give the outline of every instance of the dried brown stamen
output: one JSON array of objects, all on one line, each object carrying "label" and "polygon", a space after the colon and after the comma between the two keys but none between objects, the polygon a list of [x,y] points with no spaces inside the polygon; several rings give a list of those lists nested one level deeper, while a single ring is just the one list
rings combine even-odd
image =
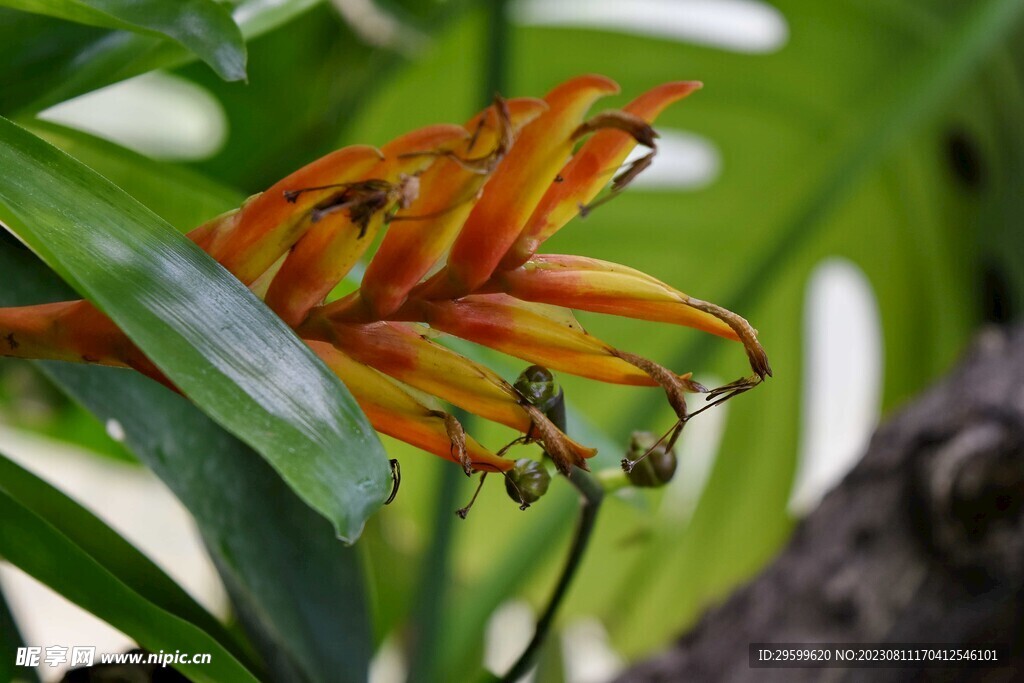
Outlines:
[{"label": "dried brown stamen", "polygon": [[461,464],[464,471],[467,476],[471,476],[474,471],[472,462],[468,454],[466,446],[466,435],[463,427],[459,421],[451,414],[440,411],[431,411],[429,415],[441,419],[444,423],[446,432],[451,444],[450,455]]},{"label": "dried brown stamen", "polygon": [[658,135],[651,125],[641,117],[622,110],[611,110],[597,114],[583,123],[573,132],[571,139],[576,140],[590,133],[603,129],[616,129],[628,133],[640,144],[653,149],[656,145],[655,140]]},{"label": "dried brown stamen", "polygon": [[384,505],[388,505],[392,503],[397,495],[401,481],[401,473],[399,461],[396,459],[390,459],[389,462],[393,484],[391,493],[384,503]]},{"label": "dried brown stamen", "polygon": [[688,415],[685,396],[688,387],[692,389],[695,385],[703,389],[702,385],[684,380],[668,369],[648,359],[626,352],[613,349],[612,354],[633,365],[647,374],[663,388],[670,404],[680,420],[685,420]]},{"label": "dried brown stamen", "polygon": [[480,477],[479,483],[472,496],[468,504],[462,508],[458,509],[455,514],[462,519],[466,519],[468,513],[473,506],[482,488],[488,472],[483,472]]},{"label": "dried brown stamen", "polygon": [[587,463],[583,458],[576,454],[567,442],[567,438],[542,411],[522,398],[520,404],[530,417],[532,422],[531,433],[527,436],[532,440],[540,441],[545,450],[554,462],[559,472],[567,476],[571,474],[573,465],[584,470],[589,470]]},{"label": "dried brown stamen", "polygon": [[[488,175],[492,173],[511,148],[515,141],[515,133],[507,103],[500,95],[496,95],[493,106],[497,115],[499,130],[499,140],[491,151],[483,155],[475,157],[460,156],[451,150],[433,150],[418,152],[412,152],[401,155],[402,159],[420,156],[429,156],[449,159],[464,169],[472,173],[480,175]],[[472,150],[476,143],[480,133],[485,124],[485,119],[481,119],[467,143],[467,150]]]},{"label": "dried brown stamen", "polygon": [[714,304],[684,295],[684,304],[710,314],[727,324],[735,332],[744,345],[750,364],[760,381],[773,375],[766,353],[757,338],[757,331],[751,326],[747,320],[733,312]]}]

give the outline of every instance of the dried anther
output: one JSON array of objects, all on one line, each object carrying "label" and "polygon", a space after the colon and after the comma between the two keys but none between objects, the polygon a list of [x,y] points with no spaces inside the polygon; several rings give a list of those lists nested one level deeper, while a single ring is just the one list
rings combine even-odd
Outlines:
[{"label": "dried anther", "polygon": [[656,147],[655,139],[659,136],[651,125],[641,117],[622,110],[613,110],[599,113],[579,126],[572,134],[572,139],[576,140],[588,134],[604,129],[615,129],[623,131],[629,134],[640,144],[652,149]]},{"label": "dried anther", "polygon": [[[451,150],[436,150],[417,152],[410,152],[403,155],[408,158],[419,157],[439,157],[449,159],[464,169],[472,173],[485,176],[491,174],[502,160],[515,142],[515,131],[507,101],[497,94],[492,105],[496,114],[498,133],[498,139],[493,148],[485,154],[474,157],[462,156]],[[472,150],[478,142],[482,130],[486,124],[486,118],[481,118],[467,142],[467,149]]]},{"label": "dried anther", "polygon": [[397,495],[401,481],[401,473],[400,464],[397,459],[390,459],[389,462],[393,484],[392,491],[384,503],[384,505],[388,505],[392,503]]},{"label": "dried anther", "polygon": [[445,428],[451,443],[451,452],[454,459],[461,464],[466,475],[471,476],[474,471],[473,463],[468,454],[466,446],[466,434],[461,424],[453,415],[439,411],[433,411],[432,416],[437,417],[443,420]]},{"label": "dried anther", "polygon": [[347,211],[352,222],[360,228],[359,239],[365,237],[371,219],[379,212],[386,211],[390,208],[407,208],[418,196],[418,179],[414,176],[404,175],[397,184],[382,180],[374,179],[348,184],[343,190],[316,204],[310,213],[310,219],[314,224],[332,213]]},{"label": "dried anther", "polygon": [[648,359],[626,352],[615,350],[613,354],[647,373],[653,379],[663,388],[671,406],[681,421],[685,421],[688,416],[685,393],[704,390],[704,386],[685,378],[681,378],[666,368]]}]

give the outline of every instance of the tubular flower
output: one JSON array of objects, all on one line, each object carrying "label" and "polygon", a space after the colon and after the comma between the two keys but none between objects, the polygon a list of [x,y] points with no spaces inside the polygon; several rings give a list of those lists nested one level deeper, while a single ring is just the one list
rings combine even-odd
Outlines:
[{"label": "tubular flower", "polygon": [[[474,471],[509,473],[517,462],[476,442],[443,406],[445,402],[520,432],[519,442],[539,442],[564,474],[596,453],[566,436],[523,394],[498,374],[442,345],[436,338],[447,334],[495,349],[535,364],[604,382],[663,388],[679,419],[675,433],[689,417],[684,394],[709,392],[692,379],[589,335],[571,314],[573,309],[687,326],[743,344],[754,374],[710,392],[709,398],[746,391],[772,373],[755,331],[741,316],[686,294],[633,268],[579,256],[535,254],[540,246],[576,215],[604,201],[598,195],[610,183],[609,197],[623,190],[656,154],[656,134],[650,125],[663,109],[701,87],[697,82],[669,83],[650,90],[621,110],[604,111],[586,119],[587,112],[599,98],[619,91],[607,77],[588,75],[558,85],[543,99],[500,99],[461,126],[437,125],[415,130],[379,148],[351,145],[296,171],[241,206],[198,227],[187,236],[265,301],[345,383],[376,429]],[[109,319],[85,300],[0,310],[0,354],[130,367],[174,387]],[[357,292],[325,304],[329,292],[345,277],[382,230],[386,232]],[[650,152],[620,172],[624,160],[638,143]]]}]

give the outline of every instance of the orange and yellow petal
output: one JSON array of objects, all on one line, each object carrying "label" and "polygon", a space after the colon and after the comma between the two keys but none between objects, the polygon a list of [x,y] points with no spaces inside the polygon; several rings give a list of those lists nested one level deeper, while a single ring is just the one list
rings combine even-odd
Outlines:
[{"label": "orange and yellow petal", "polygon": [[[475,471],[506,471],[514,467],[514,462],[500,457],[485,448],[468,435],[453,436],[450,424],[453,418],[440,411],[429,408],[379,372],[355,360],[327,343],[307,339],[307,344],[344,383],[376,430],[446,459],[463,465],[463,456]],[[459,452],[460,447],[465,449],[464,453]]]},{"label": "orange and yellow petal", "polygon": [[544,98],[549,108],[524,129],[511,150],[491,178],[482,197],[468,217],[452,248],[448,263],[447,285],[454,293],[463,294],[473,291],[488,279],[519,235],[527,220],[571,153],[574,144],[573,133],[582,121],[587,110],[600,97],[618,92],[618,85],[604,76],[589,75],[572,79],[558,86]]},{"label": "orange and yellow petal", "polygon": [[[347,273],[373,242],[377,233],[384,224],[387,212],[399,198],[389,196],[390,188],[401,191],[398,185],[405,178],[419,173],[434,163],[435,158],[426,153],[449,148],[470,136],[463,127],[450,125],[438,125],[423,128],[395,139],[381,149],[384,158],[363,174],[356,182],[372,182],[353,199],[364,202],[366,206],[375,201],[381,202],[368,216],[354,217],[356,211],[342,210],[327,214],[315,222],[300,238],[271,282],[265,298],[266,304],[292,326],[301,322],[312,307],[320,303]],[[357,192],[352,187],[347,193]]]},{"label": "orange and yellow petal", "polygon": [[733,340],[740,340],[736,331],[721,319],[689,305],[690,297],[638,270],[601,260],[569,255],[538,255],[519,268],[498,272],[486,288],[503,292],[522,300],[637,319],[670,323],[690,327]]},{"label": "orange and yellow petal", "polygon": [[[359,298],[367,306],[370,317],[379,319],[391,314],[401,306],[412,289],[449,248],[477,202],[481,189],[489,179],[489,174],[475,170],[452,158],[440,158],[420,178],[420,197],[409,208],[399,211],[367,269],[360,287]],[[466,146],[452,150],[461,158],[486,159],[491,155],[506,153],[498,148],[503,144],[501,122],[496,104],[471,119],[465,126],[472,135]],[[530,98],[520,98],[507,101],[510,132],[513,136],[548,107],[544,101]]]},{"label": "orange and yellow petal", "polygon": [[381,152],[374,147],[359,145],[344,148],[327,155],[289,175],[263,193],[250,198],[225,226],[220,227],[204,249],[245,284],[249,285],[293,245],[308,227],[308,211],[333,190],[303,193],[290,201],[286,193],[307,188],[335,185],[356,180],[381,160]]},{"label": "orange and yellow petal", "polygon": [[524,302],[503,294],[470,295],[454,301],[411,302],[404,312],[439,330],[548,368],[604,382],[641,386],[657,386],[657,382],[646,373],[618,356],[616,349],[586,332],[569,312],[559,308]]},{"label": "orange and yellow petal", "polygon": [[[572,157],[559,174],[561,181],[551,184],[502,263],[502,268],[513,268],[523,263],[535,253],[539,246],[579,213],[580,207],[591,202],[611,179],[637,143],[634,137],[625,131],[610,128],[597,131]],[[643,94],[625,107],[624,111],[651,124],[665,108],[700,88],[701,84],[695,81],[683,81],[663,84]]]}]

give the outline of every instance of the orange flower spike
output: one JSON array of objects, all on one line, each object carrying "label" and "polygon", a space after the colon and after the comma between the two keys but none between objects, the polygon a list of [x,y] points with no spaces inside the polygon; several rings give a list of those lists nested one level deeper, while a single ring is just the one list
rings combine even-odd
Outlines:
[{"label": "orange flower spike", "polygon": [[[420,129],[397,138],[382,148],[384,158],[349,186],[335,191],[312,208],[311,226],[299,240],[271,282],[265,298],[266,304],[291,326],[301,323],[312,307],[322,302],[324,298],[342,279],[370,245],[393,207],[411,202],[418,193],[416,175],[434,163],[435,156],[415,153],[449,149],[470,136],[463,127],[451,125],[435,125]],[[305,188],[291,187],[291,197]]]},{"label": "orange flower spike", "polygon": [[502,292],[522,300],[638,319],[672,323],[691,327],[735,341],[739,339],[737,333],[726,323],[710,314],[687,306],[689,297],[642,272],[623,266],[585,257],[539,254],[515,270],[499,271],[480,292]]},{"label": "orange flower spike", "polygon": [[234,225],[241,210],[239,207],[226,212],[204,223],[188,232],[185,236],[192,241],[205,251],[209,251],[209,246],[219,233],[231,229]]},{"label": "orange flower spike", "polygon": [[[446,291],[444,298],[473,291],[487,281],[522,230],[527,220],[571,153],[574,144],[573,133],[579,126],[587,110],[598,98],[620,91],[614,81],[602,76],[588,75],[572,79],[558,86],[544,98],[550,108],[524,129],[510,152],[491,178],[484,194],[469,216],[453,246],[448,263],[446,282],[437,286]],[[434,299],[435,292],[427,295]]]},{"label": "orange flower spike", "polygon": [[[568,310],[536,304],[525,303],[504,294],[470,295],[454,301],[411,302],[401,313],[408,313],[439,330],[548,368],[604,382],[638,386],[659,386],[658,382],[647,373],[621,358],[618,351],[599,339],[585,332]],[[697,386],[689,383],[689,374],[678,377],[696,390]]]},{"label": "orange flower spike", "polygon": [[538,255],[519,268],[507,271],[499,271],[481,291],[500,291],[522,300],[638,319],[686,326],[743,343],[754,371],[761,378],[772,373],[766,355],[757,339],[757,333],[745,319],[725,309],[687,295],[640,271],[613,263],[579,256]]},{"label": "orange flower spike", "polygon": [[[560,173],[563,182],[552,183],[502,263],[502,268],[513,268],[522,264],[534,254],[541,244],[577,215],[581,207],[592,201],[600,192],[637,144],[637,140],[627,132],[612,128],[598,130],[576,153]],[[684,81],[664,84],[650,90],[629,103],[623,110],[628,114],[638,117],[649,124],[667,107],[702,87],[700,82]]]},{"label": "orange flower spike", "polygon": [[337,324],[321,330],[319,335],[352,358],[402,382],[482,417],[503,424],[544,442],[549,452],[565,452],[568,464],[578,464],[596,454],[596,450],[582,446],[561,433],[543,414],[529,406],[512,386],[491,370],[462,356],[451,350],[426,338],[423,326],[399,323],[380,322],[368,324]]},{"label": "orange flower spike", "polygon": [[495,373],[424,337],[425,328],[405,323],[378,322],[367,324],[337,324],[330,327],[325,339],[356,360],[398,380],[480,416],[525,433],[530,430],[531,419],[516,401],[514,389]]},{"label": "orange flower spike", "polygon": [[78,300],[20,307],[0,308],[0,356],[93,363],[108,366],[133,368],[169,386],[169,381],[118,327],[88,301]]},{"label": "orange flower spike", "polygon": [[[471,168],[453,158],[440,158],[421,177],[420,198],[408,208],[398,212],[378,250],[371,261],[360,285],[359,299],[366,304],[370,318],[379,319],[391,314],[403,304],[409,292],[448,249],[476,203],[480,190],[490,177],[488,172]],[[504,122],[500,121],[497,105],[492,105],[469,121],[465,128],[473,134],[467,148],[455,150],[460,159],[478,159],[497,162],[508,150],[501,150]],[[519,98],[506,101],[513,136],[548,107],[541,99]]]},{"label": "orange flower spike", "polygon": [[218,228],[205,247],[206,251],[245,284],[249,285],[293,245],[308,227],[307,214],[320,200],[332,193],[331,189],[305,193],[289,201],[285,191],[351,182],[359,178],[382,158],[380,152],[374,147],[358,145],[344,148],[327,155],[294,172],[263,193],[249,198],[237,213],[230,217],[229,225]]},{"label": "orange flower spike", "polygon": [[345,384],[376,430],[446,459],[461,464],[468,471],[509,471],[515,462],[500,457],[489,451],[461,430],[461,426],[452,416],[425,406],[396,384],[373,369],[356,361],[327,343],[307,340],[308,345]]}]

